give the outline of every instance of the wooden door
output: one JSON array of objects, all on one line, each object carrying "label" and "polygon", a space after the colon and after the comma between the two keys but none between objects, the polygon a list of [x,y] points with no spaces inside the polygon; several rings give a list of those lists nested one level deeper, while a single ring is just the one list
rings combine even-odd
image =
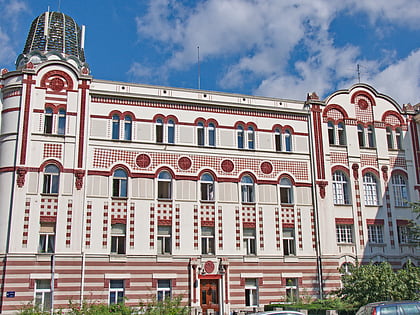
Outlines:
[{"label": "wooden door", "polygon": [[218,284],[218,280],[216,279],[201,279],[200,282],[201,302],[201,306],[203,313],[203,314],[207,314],[207,310],[212,309],[210,310],[214,310],[214,313],[217,314],[219,313],[219,299]]}]

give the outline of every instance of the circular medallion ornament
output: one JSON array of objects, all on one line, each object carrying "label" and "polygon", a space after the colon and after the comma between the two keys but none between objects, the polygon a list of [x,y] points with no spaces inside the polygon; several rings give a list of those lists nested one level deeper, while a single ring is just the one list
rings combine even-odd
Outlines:
[{"label": "circular medallion ornament", "polygon": [[223,160],[221,164],[221,167],[223,171],[229,173],[233,171],[234,169],[234,163],[230,160],[226,160],[228,159],[224,160]]},{"label": "circular medallion ornament", "polygon": [[368,102],[364,99],[360,99],[358,100],[358,104],[360,108],[360,109],[365,110],[368,108]]},{"label": "circular medallion ornament", "polygon": [[266,161],[264,162],[262,162],[260,166],[261,171],[265,174],[271,174],[273,170],[273,167],[271,163]]},{"label": "circular medallion ornament", "polygon": [[187,170],[191,167],[192,163],[191,159],[187,157],[181,157],[178,161],[178,166],[183,170]]},{"label": "circular medallion ornament", "polygon": [[207,261],[204,265],[204,269],[206,273],[212,273],[214,271],[215,267],[213,262],[211,261]]},{"label": "circular medallion ornament", "polygon": [[147,168],[151,163],[151,158],[146,154],[139,154],[136,159],[136,164],[141,168]]},{"label": "circular medallion ornament", "polygon": [[63,80],[59,78],[53,78],[50,82],[50,86],[49,86],[52,90],[57,92],[63,90],[65,84]]}]

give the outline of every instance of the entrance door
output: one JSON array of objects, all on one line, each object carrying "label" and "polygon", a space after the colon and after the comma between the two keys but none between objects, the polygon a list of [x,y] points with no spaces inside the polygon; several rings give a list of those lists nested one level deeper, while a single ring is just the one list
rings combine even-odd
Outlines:
[{"label": "entrance door", "polygon": [[[203,314],[207,314],[211,312],[215,314],[219,314],[219,300],[218,283],[218,279],[201,279],[200,282],[201,302],[201,306]],[[209,312],[206,310],[214,310]]]}]

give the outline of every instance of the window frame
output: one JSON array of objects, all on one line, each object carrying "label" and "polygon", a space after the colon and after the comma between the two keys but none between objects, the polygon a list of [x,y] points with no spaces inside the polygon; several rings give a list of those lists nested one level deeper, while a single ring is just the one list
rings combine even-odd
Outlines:
[{"label": "window frame", "polygon": [[[108,305],[124,303],[125,289],[125,280],[121,279],[110,279],[109,282],[109,294]],[[114,297],[111,296],[114,295]]]},{"label": "window frame", "polygon": [[378,195],[379,197],[378,181],[376,177],[373,173],[367,172],[367,173],[363,175],[363,184],[364,198],[364,202],[366,206],[378,206],[379,204],[379,200]]},{"label": "window frame", "polygon": [[157,118],[155,122],[155,137],[156,143],[163,143],[164,141],[164,134],[163,121],[161,118]]},{"label": "window frame", "polygon": [[46,165],[43,171],[43,188],[42,192],[43,194],[54,195],[58,195],[59,193],[60,179],[60,170],[58,166],[54,164],[49,164],[47,165]]},{"label": "window frame", "polygon": [[247,255],[256,255],[256,246],[257,248],[256,239],[256,228],[244,227],[243,230],[243,244],[246,256]]},{"label": "window frame", "polygon": [[[244,203],[255,203],[255,183],[253,179],[250,175],[243,175],[241,179],[240,184],[241,190],[240,188],[241,194],[241,202]],[[248,179],[250,180],[248,182],[247,178]]]},{"label": "window frame", "polygon": [[171,298],[172,294],[172,283],[171,279],[157,279],[156,299],[160,302]]},{"label": "window frame", "polygon": [[128,176],[127,171],[121,168],[117,168],[113,173],[112,182],[112,197],[115,198],[127,198],[128,196]]},{"label": "window frame", "polygon": [[282,177],[284,178],[281,178],[279,183],[280,195],[280,204],[292,204],[294,203],[293,196],[293,185],[290,179],[286,177]]},{"label": "window frame", "polygon": [[384,226],[381,224],[370,224],[366,227],[368,227],[368,242],[371,244],[384,244]]},{"label": "window frame", "polygon": [[66,111],[64,108],[60,108],[58,111],[58,123],[57,134],[60,135],[65,135],[66,133],[65,131],[66,127]]},{"label": "window frame", "polygon": [[201,229],[201,254],[204,255],[215,255],[215,230],[214,226],[202,226]]},{"label": "window frame", "polygon": [[349,179],[347,175],[344,171],[340,170],[338,170],[333,173],[332,183],[333,191],[333,199],[334,205],[349,205],[351,201],[350,200],[350,186]]},{"label": "window frame", "polygon": [[124,118],[124,140],[127,141],[131,141],[132,139],[132,135],[133,119],[131,115],[125,115]]},{"label": "window frame", "polygon": [[289,302],[295,302],[299,300],[299,279],[297,278],[286,278],[285,290],[286,292],[286,301]]},{"label": "window frame", "polygon": [[196,127],[197,135],[197,145],[200,146],[205,146],[205,130],[204,123],[202,122],[198,122]]},{"label": "window frame", "polygon": [[[34,298],[34,304],[38,306],[41,310],[46,311],[50,311],[52,304],[52,296],[51,279],[36,279],[35,281]],[[41,286],[45,286],[45,288],[40,288]],[[41,300],[40,303],[37,301]],[[48,288],[47,286],[46,284],[48,284]]]},{"label": "window frame", "polygon": [[113,114],[112,117],[112,140],[119,140],[120,138],[120,116],[117,114]]},{"label": "window frame", "polygon": [[357,125],[358,138],[359,148],[364,148],[366,147],[365,130],[364,126],[360,124]]},{"label": "window frame", "polygon": [[376,148],[375,134],[375,130],[373,126],[372,125],[368,125],[367,128],[367,136],[368,140],[367,142],[368,148]]},{"label": "window frame", "polygon": [[116,223],[111,225],[111,254],[124,255],[126,254],[126,224],[122,223]]},{"label": "window frame", "polygon": [[44,111],[44,134],[53,134],[53,123],[54,119],[53,118],[54,112],[52,108],[50,107],[46,107]]},{"label": "window frame", "polygon": [[200,178],[200,200],[203,201],[215,201],[215,184],[214,179],[212,175],[208,173],[204,173]]},{"label": "window frame", "polygon": [[296,254],[296,244],[295,229],[293,228],[283,228],[282,234],[283,246],[283,255],[286,256],[295,256]]},{"label": "window frame", "polygon": [[168,255],[172,254],[172,226],[168,225],[158,225],[157,234],[157,254],[160,255]]},{"label": "window frame", "polygon": [[208,134],[208,140],[209,146],[215,147],[216,145],[216,127],[214,123],[209,123],[207,128]]},{"label": "window frame", "polygon": [[157,199],[164,200],[172,200],[173,192],[172,193],[173,185],[173,179],[171,173],[165,170],[160,172],[159,173],[157,177],[157,182],[158,187],[157,190],[158,196],[157,194]]},{"label": "window frame", "polygon": [[287,152],[292,152],[293,148],[292,147],[292,134],[291,130],[287,129],[285,129],[283,133],[284,135],[284,151]]},{"label": "window frame", "polygon": [[408,201],[409,201],[407,178],[405,175],[399,174],[393,174],[391,177],[391,182],[393,190],[394,204],[397,207],[408,207],[409,205]]},{"label": "window frame", "polygon": [[338,245],[349,244],[354,244],[354,239],[353,224],[336,224],[336,240]]},{"label": "window frame", "polygon": [[250,307],[248,306],[258,307],[259,305],[259,279],[257,278],[245,278],[245,306]]}]

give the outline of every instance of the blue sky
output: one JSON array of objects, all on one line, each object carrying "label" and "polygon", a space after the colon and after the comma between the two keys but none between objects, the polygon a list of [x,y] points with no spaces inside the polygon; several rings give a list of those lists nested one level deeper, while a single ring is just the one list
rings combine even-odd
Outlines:
[{"label": "blue sky", "polygon": [[218,91],[304,100],[307,93],[315,91],[322,99],[337,89],[349,87],[358,81],[356,66],[360,65],[361,82],[373,85],[378,91],[389,95],[401,104],[407,103],[416,104],[420,102],[420,6],[420,0],[251,0],[130,0],[126,1],[110,0],[0,0],[0,68],[14,69],[14,61],[23,48],[32,20],[50,7],[51,12],[59,10],[74,18],[79,25],[86,25],[86,57],[94,77],[100,79],[178,87],[194,89],[198,87],[198,45],[200,57],[200,87],[205,90]]}]

